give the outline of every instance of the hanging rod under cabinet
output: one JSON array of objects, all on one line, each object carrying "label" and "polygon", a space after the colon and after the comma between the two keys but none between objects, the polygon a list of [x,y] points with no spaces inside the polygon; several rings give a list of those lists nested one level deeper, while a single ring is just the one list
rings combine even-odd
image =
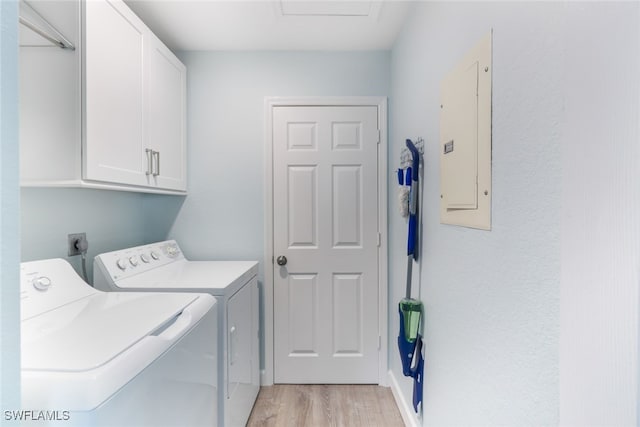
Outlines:
[{"label": "hanging rod under cabinet", "polygon": [[[23,25],[50,42],[54,45],[63,49],[75,50],[75,46],[44,18],[30,5],[24,0],[20,0],[20,11],[19,22]],[[42,28],[23,15],[33,15],[46,29]],[[38,47],[33,45],[20,45],[23,47]]]}]

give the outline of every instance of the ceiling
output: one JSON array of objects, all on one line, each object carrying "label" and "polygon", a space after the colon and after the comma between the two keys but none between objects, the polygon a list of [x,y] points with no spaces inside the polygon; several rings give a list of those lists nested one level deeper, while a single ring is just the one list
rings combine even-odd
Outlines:
[{"label": "ceiling", "polygon": [[125,0],[131,9],[173,50],[309,50],[340,51],[363,50],[387,50],[391,48],[404,21],[410,5],[409,1],[385,0],[321,0],[261,0],[257,1],[237,0]]}]

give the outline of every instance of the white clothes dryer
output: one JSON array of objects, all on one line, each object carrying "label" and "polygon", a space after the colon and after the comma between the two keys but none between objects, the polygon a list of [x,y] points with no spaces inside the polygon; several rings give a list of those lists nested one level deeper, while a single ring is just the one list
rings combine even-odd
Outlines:
[{"label": "white clothes dryer", "polygon": [[209,294],[181,293],[146,293],[102,292],[93,288],[81,279],[69,263],[61,258],[21,263],[21,409],[9,411],[12,418],[22,420],[21,425],[60,426],[211,426],[216,424],[217,416],[216,407],[210,403],[217,399],[217,373],[211,361],[217,359],[216,338],[218,317],[216,299]]},{"label": "white clothes dryer", "polygon": [[191,261],[186,259],[177,243],[173,239],[146,245],[100,254],[94,258],[94,287],[107,291],[138,291],[207,292],[216,297],[219,307],[218,359],[218,387],[221,392],[218,396],[218,427],[238,427],[245,426],[255,402],[260,386],[259,327],[258,287],[257,282],[258,263],[254,261]]}]

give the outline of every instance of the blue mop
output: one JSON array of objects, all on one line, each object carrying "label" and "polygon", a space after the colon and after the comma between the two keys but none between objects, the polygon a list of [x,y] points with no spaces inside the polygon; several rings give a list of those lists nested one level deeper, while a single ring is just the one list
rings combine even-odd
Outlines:
[{"label": "blue mop", "polygon": [[400,334],[398,338],[398,344],[403,367],[403,374],[406,376],[412,376],[411,371],[411,362],[413,357],[422,311],[422,303],[418,300],[411,298],[411,290],[412,268],[413,263],[418,257],[417,247],[416,243],[418,236],[417,228],[418,224],[417,214],[418,196],[419,158],[420,154],[411,140],[407,139],[406,144],[410,151],[412,156],[412,166],[407,169],[407,173],[405,178],[407,186],[410,183],[408,237],[407,252],[408,257],[407,268],[406,295],[399,303],[400,325]]},{"label": "blue mop", "polygon": [[411,298],[411,290],[412,268],[413,262],[418,259],[417,243],[418,235],[418,203],[419,153],[412,141],[407,139],[406,144],[412,155],[412,165],[407,170],[405,185],[411,185],[409,199],[409,216],[407,252],[408,256],[407,271],[406,296],[399,302],[400,332],[398,338],[398,344],[403,370],[403,374],[414,378],[414,394],[413,399],[414,409],[418,412],[418,406],[422,399],[422,375],[423,371],[422,346],[422,338],[418,333],[423,308],[421,301]]}]

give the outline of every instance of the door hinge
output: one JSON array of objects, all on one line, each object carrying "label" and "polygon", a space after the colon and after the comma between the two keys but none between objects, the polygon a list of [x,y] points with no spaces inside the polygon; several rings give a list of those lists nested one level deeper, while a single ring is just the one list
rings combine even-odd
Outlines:
[{"label": "door hinge", "polygon": [[378,350],[382,349],[381,348],[381,337],[379,334],[378,339]]},{"label": "door hinge", "polygon": [[380,247],[381,245],[381,234],[379,231],[377,234],[377,247]]},{"label": "door hinge", "polygon": [[379,128],[377,131],[377,144],[380,144],[381,140],[381,131]]}]

